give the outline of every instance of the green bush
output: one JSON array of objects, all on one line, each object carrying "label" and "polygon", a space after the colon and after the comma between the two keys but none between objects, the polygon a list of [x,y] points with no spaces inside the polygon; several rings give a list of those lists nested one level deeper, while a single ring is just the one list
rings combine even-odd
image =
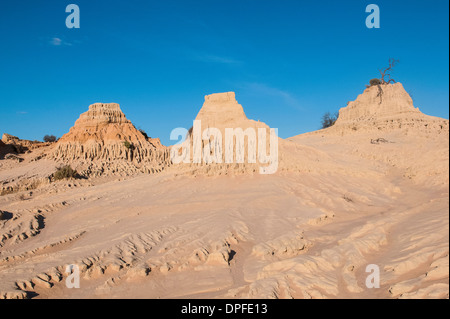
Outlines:
[{"label": "green bush", "polygon": [[53,175],[53,177],[55,181],[65,179],[74,178],[78,178],[79,176],[76,170],[72,169],[71,166],[67,165],[57,168],[56,172]]},{"label": "green bush", "polygon": [[131,148],[131,151],[134,147],[133,144],[128,141],[125,140],[123,143],[126,148],[130,150]]},{"label": "green bush", "polygon": [[382,81],[380,79],[376,78],[372,79],[371,79],[369,83],[370,83],[370,86],[381,85],[382,83]]},{"label": "green bush", "polygon": [[43,139],[45,143],[46,142],[56,142],[57,140],[56,136],[52,135],[45,135]]},{"label": "green bush", "polygon": [[322,116],[321,128],[324,129],[333,126],[337,120],[337,119],[339,115],[338,113],[335,113],[335,115],[332,115],[329,111]]}]

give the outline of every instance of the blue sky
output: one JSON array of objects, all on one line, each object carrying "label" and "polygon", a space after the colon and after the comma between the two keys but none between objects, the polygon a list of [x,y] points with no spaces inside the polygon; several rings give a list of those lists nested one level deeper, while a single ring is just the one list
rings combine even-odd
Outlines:
[{"label": "blue sky", "polygon": [[[448,118],[449,92],[449,0],[417,1],[369,1],[349,0],[339,1],[209,0],[205,1],[71,0],[1,0],[0,5],[0,133],[8,133],[24,139],[41,140],[46,133],[60,137],[67,132],[81,113],[87,111],[89,105],[96,102],[116,102],[135,125],[168,145],[171,130],[177,127],[190,127],[207,94],[234,91],[249,118],[262,121],[277,129],[283,138],[318,129],[322,114],[327,111],[335,112],[362,93],[371,78],[379,77],[378,69],[385,67],[390,57],[400,60],[393,73],[393,78],[402,83],[423,113]],[[367,29],[365,7],[371,3],[378,4],[381,14],[381,29]],[[65,24],[66,16],[65,8],[72,2],[80,7],[80,29],[68,29]]]}]

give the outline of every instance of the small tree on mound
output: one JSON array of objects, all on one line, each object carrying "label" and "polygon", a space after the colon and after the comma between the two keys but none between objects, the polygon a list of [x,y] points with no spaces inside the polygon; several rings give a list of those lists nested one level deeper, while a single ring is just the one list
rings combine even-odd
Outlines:
[{"label": "small tree on mound", "polygon": [[329,111],[322,116],[321,127],[323,129],[333,126],[337,120],[339,115],[338,113],[335,113],[333,116]]},{"label": "small tree on mound", "polygon": [[63,166],[58,167],[55,173],[53,173],[53,178],[55,181],[64,179],[75,178],[79,178],[79,175],[76,170],[72,169],[71,166],[67,165]]},{"label": "small tree on mound", "polygon": [[[366,85],[367,88],[374,86],[378,86],[386,84],[395,83],[397,82],[395,80],[391,78],[391,74],[392,70],[397,63],[399,63],[399,60],[397,60],[390,58],[389,61],[389,66],[384,69],[380,69],[379,71],[381,75],[381,78],[377,78],[371,79],[369,83],[371,85]],[[379,89],[381,90],[380,86]]]},{"label": "small tree on mound", "polygon": [[52,135],[45,135],[43,139],[45,143],[46,142],[56,142],[57,138],[56,136]]},{"label": "small tree on mound", "polygon": [[[397,60],[390,58],[389,61],[389,65],[387,68],[380,70],[379,71],[382,77],[381,78],[381,84],[388,84],[392,82],[392,83],[396,83],[396,81],[395,80],[391,78],[391,72],[395,64],[399,63],[399,60]],[[385,78],[386,77],[388,78],[387,82]]]}]

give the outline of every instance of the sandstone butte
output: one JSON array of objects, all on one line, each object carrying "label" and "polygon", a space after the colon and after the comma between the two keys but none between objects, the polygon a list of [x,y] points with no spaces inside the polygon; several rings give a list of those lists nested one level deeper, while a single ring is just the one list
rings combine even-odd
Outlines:
[{"label": "sandstone butte", "polygon": [[167,166],[169,161],[168,150],[160,142],[158,138],[147,138],[126,118],[119,105],[115,103],[96,103],[89,106],[89,110],[81,115],[69,132],[61,137],[56,144],[54,149],[49,156],[55,160],[82,165],[88,163],[94,163],[95,167],[89,167],[89,173],[102,174],[106,171],[117,172],[119,168],[113,163],[126,162],[129,170],[137,168],[144,172],[159,172]]},{"label": "sandstone butte", "polygon": [[[330,148],[338,148],[343,155],[352,156],[356,154],[360,157],[370,161],[375,160],[387,164],[390,169],[401,170],[406,177],[425,184],[448,184],[449,179],[448,156],[449,120],[424,114],[414,105],[411,97],[405,90],[401,83],[389,84],[369,87],[353,101],[339,110],[339,116],[335,124],[328,128],[299,135],[288,139],[288,140],[302,145],[316,148],[320,145],[326,145]],[[383,144],[382,151],[376,145]]]},{"label": "sandstone butte", "polygon": [[[253,173],[258,172],[260,165],[257,158],[255,163],[249,163],[248,152],[249,141],[247,137],[244,138],[243,147],[244,151],[243,156],[243,162],[236,162],[237,142],[235,138],[233,141],[233,150],[230,151],[233,155],[233,163],[226,163],[225,159],[226,151],[226,128],[247,130],[250,129],[258,136],[258,129],[265,129],[266,135],[266,149],[269,153],[270,145],[270,128],[265,123],[248,119],[241,105],[237,102],[234,92],[226,92],[206,95],[204,103],[194,120],[199,122],[198,132],[194,126],[189,130],[187,138],[181,145],[190,150],[189,163],[183,163],[175,166],[182,171],[189,172],[194,175],[199,174],[216,175],[242,173]],[[200,163],[195,163],[194,156],[194,140],[196,136],[201,142],[201,152],[205,152],[205,144],[211,144],[212,152],[220,151],[221,154],[219,163],[213,162],[209,162],[203,155]],[[209,139],[205,139],[203,135],[208,128],[219,129],[221,139],[213,132]],[[255,138],[254,142],[258,142]],[[255,145],[251,145],[256,149]]]},{"label": "sandstone butte", "polygon": [[415,128],[419,130],[424,130],[435,129],[442,132],[448,131],[448,120],[430,116],[423,114],[418,108],[414,107],[412,98],[405,90],[401,83],[395,83],[386,85],[372,86],[368,88],[353,101],[349,102],[347,106],[340,109],[338,119],[333,129],[339,130],[344,133],[345,130],[354,131],[358,129],[392,130],[404,128]]}]

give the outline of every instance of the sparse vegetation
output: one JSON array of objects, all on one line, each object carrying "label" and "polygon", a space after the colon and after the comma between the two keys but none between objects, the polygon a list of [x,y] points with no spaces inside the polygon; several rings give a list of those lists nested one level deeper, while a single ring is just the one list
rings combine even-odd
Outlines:
[{"label": "sparse vegetation", "polygon": [[134,145],[128,141],[125,140],[123,143],[126,148],[130,150],[133,150],[134,149]]},{"label": "sparse vegetation", "polygon": [[45,143],[46,142],[55,142],[57,141],[57,137],[53,135],[45,135],[43,139]]},{"label": "sparse vegetation", "polygon": [[371,144],[389,143],[390,143],[389,141],[383,138],[378,138],[376,139],[371,139]]},{"label": "sparse vegetation", "polygon": [[53,173],[53,178],[55,181],[65,179],[75,178],[79,178],[79,175],[76,170],[72,169],[72,167],[68,165],[65,165],[58,168],[57,169],[55,173]]},{"label": "sparse vegetation", "polygon": [[344,194],[342,198],[347,202],[351,202],[349,203],[353,202],[353,198],[352,200],[348,195],[345,194],[345,196]]},{"label": "sparse vegetation", "polygon": [[333,116],[329,111],[322,116],[321,127],[323,129],[333,126],[337,120],[339,115],[339,113],[335,113]]},{"label": "sparse vegetation", "polygon": [[380,79],[376,78],[372,79],[371,79],[369,83],[371,85],[369,86],[381,85],[382,83]]},{"label": "sparse vegetation", "polygon": [[139,131],[147,140],[149,137],[146,132],[142,129],[139,129]]},{"label": "sparse vegetation", "polygon": [[[392,83],[396,83],[396,81],[395,80],[391,78],[391,73],[394,66],[398,63],[399,63],[399,60],[397,60],[390,58],[389,61],[389,66],[384,69],[380,69],[379,71],[381,75],[381,78],[375,78],[370,80],[369,83],[371,85],[366,85],[367,88],[374,86],[378,86],[379,90],[382,91],[381,86],[379,85],[383,85]],[[388,79],[386,81],[385,77],[386,78]]]}]

